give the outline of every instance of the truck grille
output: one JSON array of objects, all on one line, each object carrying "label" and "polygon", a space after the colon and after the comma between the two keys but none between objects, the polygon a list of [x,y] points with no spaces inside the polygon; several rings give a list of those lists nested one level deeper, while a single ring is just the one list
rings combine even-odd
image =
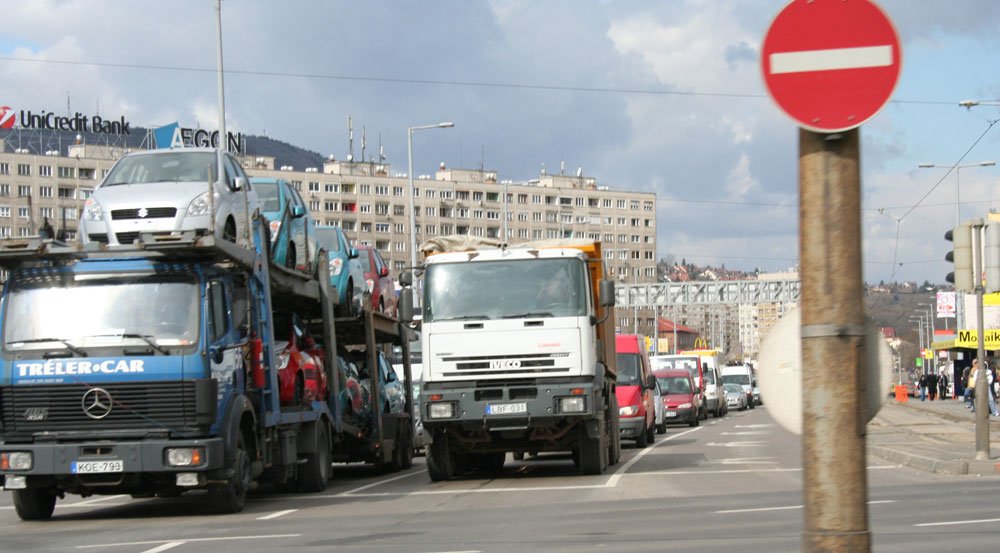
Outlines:
[{"label": "truck grille", "polygon": [[[20,434],[71,432],[76,433],[103,433],[109,431],[192,431],[195,427],[195,381],[170,381],[168,382],[111,383],[94,386],[76,384],[0,386],[0,418],[5,435]],[[90,418],[83,408],[83,396],[87,391],[98,387],[106,391],[112,399],[110,413],[99,419]]]},{"label": "truck grille", "polygon": [[448,377],[514,376],[532,376],[563,373],[569,370],[570,356],[565,353],[546,353],[542,354],[454,357],[441,359],[446,363],[454,363],[454,369],[443,371],[443,376]]},{"label": "truck grille", "polygon": [[126,220],[137,219],[172,218],[176,216],[177,209],[173,207],[161,207],[157,208],[146,208],[145,213],[141,218],[139,214],[140,209],[119,209],[110,211],[112,220]]}]

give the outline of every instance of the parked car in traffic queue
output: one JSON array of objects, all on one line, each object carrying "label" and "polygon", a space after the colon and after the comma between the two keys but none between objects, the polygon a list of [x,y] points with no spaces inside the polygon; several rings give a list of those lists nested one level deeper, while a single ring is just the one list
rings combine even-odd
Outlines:
[{"label": "parked car in traffic queue", "polygon": [[675,424],[680,423],[687,424],[692,427],[699,425],[701,419],[697,391],[692,377],[689,370],[683,369],[667,369],[654,371],[654,376],[658,382],[661,392],[660,400],[664,405],[665,424]]},{"label": "parked car in traffic queue", "polygon": [[724,391],[728,407],[741,411],[742,411],[748,408],[747,397],[741,385],[729,383],[724,385]]},{"label": "parked car in traffic queue", "polygon": [[132,244],[142,232],[157,236],[175,236],[184,231],[192,231],[200,235],[210,234],[231,242],[245,243],[250,216],[258,206],[258,199],[240,163],[229,153],[210,148],[179,148],[132,152],[119,159],[86,201],[80,219],[78,237],[81,243]]},{"label": "parked car in traffic queue", "polygon": [[632,334],[626,335],[620,334],[616,337],[616,358],[617,372],[616,399],[618,403],[619,417],[620,437],[626,439],[634,439],[639,448],[646,447],[656,439],[654,393],[655,385],[645,347],[643,336]]},{"label": "parked car in traffic queue", "polygon": [[316,249],[314,223],[310,212],[296,189],[286,179],[274,178],[254,178],[250,180],[260,203],[262,215],[268,220],[271,243],[271,259],[278,265],[308,272],[312,270]]}]

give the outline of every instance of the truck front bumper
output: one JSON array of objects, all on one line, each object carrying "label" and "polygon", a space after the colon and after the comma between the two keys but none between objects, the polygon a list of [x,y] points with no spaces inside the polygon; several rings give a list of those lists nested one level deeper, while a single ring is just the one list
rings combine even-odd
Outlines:
[{"label": "truck front bumper", "polygon": [[[224,468],[224,444],[221,438],[181,440],[155,439],[134,441],[39,444],[0,444],[0,453],[23,452],[30,453],[33,465],[27,470],[9,470],[0,472],[0,476],[26,476],[29,482],[34,478],[53,477],[60,480],[78,478],[82,484],[112,482],[123,479],[125,475],[134,474],[197,472],[206,472]],[[168,463],[167,450],[176,449],[197,448],[202,456],[200,464],[196,466],[174,466]]]},{"label": "truck front bumper", "polygon": [[439,386],[425,382],[421,394],[421,417],[425,429],[457,425],[470,429],[492,429],[528,428],[546,426],[569,419],[592,419],[597,411],[597,397],[593,382],[515,384],[498,383],[494,385],[464,386],[445,385]]}]

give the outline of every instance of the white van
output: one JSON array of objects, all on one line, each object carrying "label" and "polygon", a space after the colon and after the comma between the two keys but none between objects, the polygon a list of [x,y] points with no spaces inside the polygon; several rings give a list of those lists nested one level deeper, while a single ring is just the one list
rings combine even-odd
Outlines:
[{"label": "white van", "polygon": [[750,409],[755,408],[756,404],[754,392],[754,388],[756,384],[752,368],[749,365],[737,365],[725,366],[721,368],[722,381],[724,385],[728,383],[738,384],[742,387],[747,395],[747,402]]},{"label": "white van", "polygon": [[704,380],[704,393],[707,413],[711,413],[714,417],[719,418],[728,413],[728,407],[719,370],[719,351],[714,349],[696,349],[680,352],[686,355],[697,355],[701,363]]}]

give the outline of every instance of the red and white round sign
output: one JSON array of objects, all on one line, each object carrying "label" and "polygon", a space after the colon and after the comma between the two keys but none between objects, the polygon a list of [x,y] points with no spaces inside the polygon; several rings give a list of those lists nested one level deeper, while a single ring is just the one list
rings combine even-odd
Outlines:
[{"label": "red and white round sign", "polygon": [[901,69],[902,54],[898,36],[892,23],[880,7],[868,0],[793,0],[777,15],[766,33],[761,51],[761,68],[768,92],[779,107],[802,127],[816,132],[831,133],[855,128],[874,116],[888,101],[898,81]]}]

